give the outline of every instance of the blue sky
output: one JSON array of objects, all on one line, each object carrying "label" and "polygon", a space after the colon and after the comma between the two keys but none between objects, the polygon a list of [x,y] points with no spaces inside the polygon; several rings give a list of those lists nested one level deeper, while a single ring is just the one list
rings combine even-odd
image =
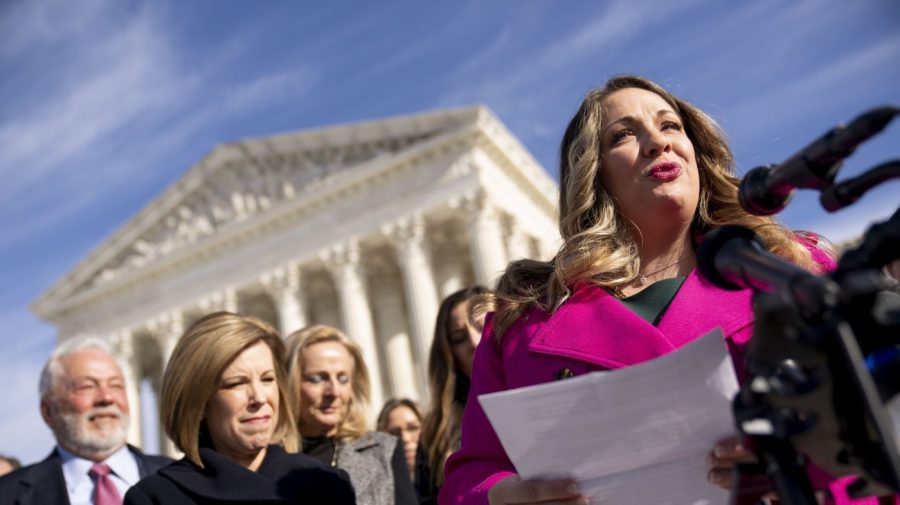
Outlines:
[{"label": "blue sky", "polygon": [[[591,1],[297,2],[49,0],[0,2],[0,204],[0,367],[8,385],[0,394],[0,453],[11,453],[30,463],[43,457],[52,448],[52,436],[38,415],[37,375],[55,340],[55,330],[28,312],[29,304],[218,143],[298,129],[477,103],[487,104],[554,176],[556,151],[562,130],[587,90],[617,73],[638,73],[652,78],[712,114],[729,134],[741,171],[784,159],[831,127],[877,105],[900,102],[900,4],[895,0],[824,1],[820,0],[732,2],[705,0]],[[886,218],[898,205],[898,182],[874,190],[857,205],[831,216],[819,208],[815,194],[801,194],[781,217],[791,227],[810,229],[838,241],[857,236],[874,220]],[[850,158],[838,178],[850,177],[884,160],[900,157],[900,124],[894,124]]]}]

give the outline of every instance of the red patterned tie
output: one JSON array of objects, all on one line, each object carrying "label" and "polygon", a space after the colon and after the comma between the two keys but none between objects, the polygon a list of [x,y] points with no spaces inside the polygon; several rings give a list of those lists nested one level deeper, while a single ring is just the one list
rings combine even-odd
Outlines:
[{"label": "red patterned tie", "polygon": [[109,475],[111,470],[108,465],[100,463],[96,463],[91,468],[88,473],[95,480],[94,501],[94,505],[122,505],[123,501],[117,489]]}]

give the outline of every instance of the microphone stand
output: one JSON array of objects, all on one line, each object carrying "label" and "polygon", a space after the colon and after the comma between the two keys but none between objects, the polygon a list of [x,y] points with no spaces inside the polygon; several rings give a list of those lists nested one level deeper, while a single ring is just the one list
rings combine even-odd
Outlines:
[{"label": "microphone stand", "polygon": [[[748,377],[733,403],[736,425],[760,460],[756,465],[737,465],[732,503],[742,505],[754,503],[767,489],[759,486],[760,476],[766,475],[785,505],[812,505],[818,503],[805,467],[809,460],[834,476],[863,475],[846,489],[851,496],[877,495],[885,503],[894,503],[892,493],[900,490],[900,459],[896,448],[893,428],[884,406],[886,389],[895,392],[900,388],[878,384],[866,364],[865,355],[888,346],[895,347],[900,343],[897,321],[878,321],[872,310],[875,297],[888,283],[877,270],[900,257],[900,208],[887,221],[871,226],[858,247],[845,253],[836,270],[823,281],[821,290],[805,290],[802,297],[783,287],[769,286],[767,290],[754,289],[755,329],[746,351]],[[899,359],[892,366],[900,367]]]},{"label": "microphone stand", "polygon": [[[844,254],[832,275],[814,276],[766,252],[753,232],[736,226],[714,231],[698,251],[706,279],[723,289],[753,289],[755,324],[752,337],[745,348],[747,376],[732,404],[738,431],[745,436],[745,444],[757,454],[759,463],[736,465],[732,503],[741,505],[754,503],[767,489],[759,486],[760,477],[766,476],[786,505],[812,505],[818,503],[806,469],[807,459],[835,476],[860,475],[846,490],[852,498],[864,495],[879,495],[879,502],[894,503],[892,493],[900,491],[900,461],[895,434],[884,403],[900,391],[895,379],[900,375],[900,302],[879,269],[900,257],[900,209],[888,220],[868,229],[860,246]],[[822,207],[831,212],[856,202],[868,190],[900,175],[900,160],[890,160],[853,179],[836,183],[835,178],[843,160],[900,114],[900,107],[889,105],[865,112],[846,126],[838,125],[779,165],[757,167],[746,174],[737,193],[742,207],[752,214],[769,215],[781,211],[797,188],[820,190]]]}]

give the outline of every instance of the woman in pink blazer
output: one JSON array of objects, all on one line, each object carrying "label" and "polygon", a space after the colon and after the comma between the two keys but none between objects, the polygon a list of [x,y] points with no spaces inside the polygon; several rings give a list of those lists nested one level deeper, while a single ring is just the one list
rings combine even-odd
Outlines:
[{"label": "woman in pink blazer", "polygon": [[[648,80],[633,76],[620,76],[588,94],[565,132],[560,151],[560,232],[565,243],[551,261],[520,260],[511,264],[498,284],[496,313],[489,317],[475,357],[470,398],[463,418],[461,448],[448,460],[441,504],[586,503],[573,481],[521,481],[475,397],[482,394],[536,384],[597,370],[612,370],[637,364],[665,354],[720,326],[737,364],[752,330],[751,291],[720,291],[695,271],[697,242],[707,231],[731,223],[755,229],[773,253],[815,272],[834,267],[833,259],[809,239],[797,236],[770,217],[751,216],[739,207],[733,157],[722,132],[708,115]],[[733,461],[749,454],[730,446],[710,470],[709,480],[727,487]]]}]

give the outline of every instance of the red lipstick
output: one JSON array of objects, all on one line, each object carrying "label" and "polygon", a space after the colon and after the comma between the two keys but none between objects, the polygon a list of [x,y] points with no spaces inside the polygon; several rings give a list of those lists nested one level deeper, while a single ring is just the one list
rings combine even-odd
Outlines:
[{"label": "red lipstick", "polygon": [[681,168],[679,164],[674,162],[661,162],[652,166],[648,174],[648,177],[661,182],[665,182],[673,180],[679,176],[681,172]]}]

